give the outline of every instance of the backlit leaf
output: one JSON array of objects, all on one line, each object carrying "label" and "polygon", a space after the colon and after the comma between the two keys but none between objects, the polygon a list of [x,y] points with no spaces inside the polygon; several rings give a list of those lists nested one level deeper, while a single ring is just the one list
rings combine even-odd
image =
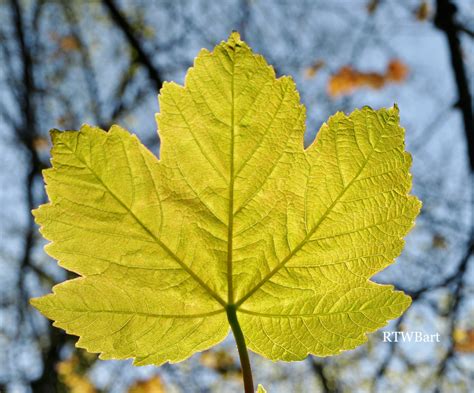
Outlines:
[{"label": "backlit leaf", "polygon": [[420,201],[408,194],[411,188],[410,155],[404,151],[404,131],[399,125],[398,108],[374,110],[366,107],[351,114],[336,113],[321,128],[314,143],[304,150],[305,111],[291,77],[276,78],[273,69],[234,33],[211,52],[202,49],[188,73],[184,86],[166,82],[160,93],[160,114],[156,117],[162,142],[159,160],[133,135],[115,125],[108,132],[86,125],[78,132],[53,131],[52,168],[44,172],[50,202],[33,212],[44,236],[51,241],[46,250],[61,266],[82,276],[53,287],[54,293],[32,301],[33,305],[68,333],[81,336],[76,345],[101,354],[101,359],[133,357],[138,365],[180,361],[223,340],[230,330],[225,311],[230,303],[236,310],[249,349],[271,359],[301,360],[309,354],[330,355],[353,348],[367,341],[366,333],[373,332],[400,315],[410,305],[410,298],[392,287],[371,282],[370,277],[393,262],[403,249],[403,240],[420,209]]}]

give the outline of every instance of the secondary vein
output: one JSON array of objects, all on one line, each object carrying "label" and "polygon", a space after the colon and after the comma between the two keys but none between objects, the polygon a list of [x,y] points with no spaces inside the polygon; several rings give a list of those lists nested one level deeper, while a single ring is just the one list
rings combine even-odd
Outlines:
[{"label": "secondary vein", "polygon": [[[335,206],[347,191],[360,175],[369,161],[375,150],[375,145],[372,150],[359,170],[351,181],[347,185],[326,210],[326,211],[320,218],[309,233],[305,237],[288,255],[255,286],[245,295],[238,301],[236,303],[236,307],[238,308],[269,280],[282,268],[286,265],[286,263],[296,255],[310,239],[314,234]],[[376,144],[377,145],[382,136],[381,135]]]},{"label": "secondary vein", "polygon": [[105,189],[124,209],[130,213],[130,214],[143,230],[174,260],[199,284],[217,301],[223,306],[225,307],[226,305],[225,301],[216,293],[191,269],[170,249],[152,232],[118,196],[109,188],[88,164],[87,162],[81,160],[75,153],[75,151],[66,144],[65,145],[76,157],[81,163],[87,167],[97,180]]}]

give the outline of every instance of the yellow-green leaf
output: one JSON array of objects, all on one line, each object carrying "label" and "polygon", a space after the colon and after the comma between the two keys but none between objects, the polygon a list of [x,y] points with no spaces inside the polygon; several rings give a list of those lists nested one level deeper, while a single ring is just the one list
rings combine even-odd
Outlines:
[{"label": "yellow-green leaf", "polygon": [[256,393],[267,393],[267,392],[261,384],[259,384],[257,389]]},{"label": "yellow-green leaf", "polygon": [[393,262],[403,248],[403,238],[412,227],[421,203],[409,193],[411,187],[410,156],[404,150],[404,131],[399,125],[398,108],[375,110],[366,107],[349,115],[338,113],[322,126],[314,143],[304,150],[305,111],[291,77],[276,78],[273,69],[234,33],[211,52],[203,49],[187,74],[185,86],[166,82],[160,93],[160,112],[157,118],[162,143],[159,161],[135,136],[115,125],[108,132],[86,125],[78,132],[53,132],[52,168],[44,173],[50,202],[33,212],[44,236],[51,241],[46,250],[61,266],[82,276],[55,286],[51,295],[32,300],[34,305],[60,328],[80,337],[77,345],[107,358],[134,358],[138,365],[180,361],[223,340],[230,330],[225,311],[229,304],[234,306],[249,348],[271,359],[299,360],[310,354],[329,355],[358,346],[367,340],[366,335],[402,314],[411,299],[391,286],[372,283],[369,278]]}]

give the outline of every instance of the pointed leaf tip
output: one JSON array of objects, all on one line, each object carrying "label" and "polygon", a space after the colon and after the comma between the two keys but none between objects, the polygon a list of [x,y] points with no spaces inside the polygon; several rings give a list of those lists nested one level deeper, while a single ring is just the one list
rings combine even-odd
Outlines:
[{"label": "pointed leaf tip", "polygon": [[228,39],[228,43],[232,45],[233,44],[240,44],[243,42],[241,38],[240,34],[238,31],[234,30],[235,31],[232,31]]}]

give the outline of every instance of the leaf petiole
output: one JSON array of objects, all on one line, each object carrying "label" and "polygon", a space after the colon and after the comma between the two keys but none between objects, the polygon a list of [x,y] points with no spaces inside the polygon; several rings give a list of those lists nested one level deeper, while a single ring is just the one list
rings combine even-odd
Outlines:
[{"label": "leaf petiole", "polygon": [[236,342],[239,354],[243,376],[244,388],[245,393],[254,393],[254,387],[252,374],[249,357],[245,340],[243,333],[239,324],[236,312],[237,308],[235,304],[230,304],[226,306],[226,310],[228,321],[230,325]]}]

